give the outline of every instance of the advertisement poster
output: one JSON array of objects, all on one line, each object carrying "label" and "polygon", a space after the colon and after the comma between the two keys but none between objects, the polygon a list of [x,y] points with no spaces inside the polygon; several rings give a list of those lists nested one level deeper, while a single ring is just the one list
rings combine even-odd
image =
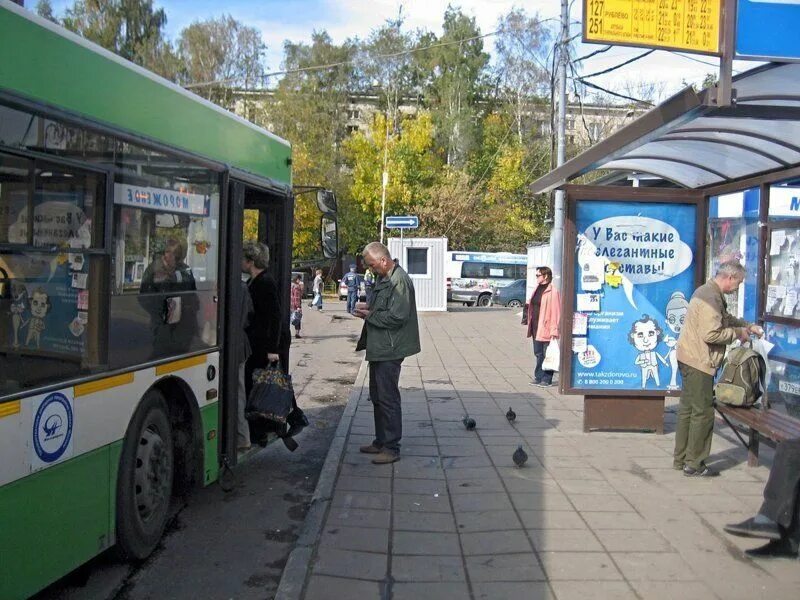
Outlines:
[{"label": "advertisement poster", "polygon": [[680,388],[676,351],[676,344],[695,285],[696,206],[692,204],[577,200],[575,219],[577,235],[576,259],[574,275],[575,303],[588,317],[585,340],[573,346],[571,386],[578,389],[617,390],[675,390]]},{"label": "advertisement poster", "polygon": [[66,253],[56,255],[32,254],[6,257],[5,268],[16,275],[11,286],[12,299],[9,316],[10,324],[8,339],[4,340],[6,349],[23,354],[66,355],[76,358],[85,354],[85,331],[88,320],[88,296],[87,292],[89,264],[82,261],[70,263]]}]

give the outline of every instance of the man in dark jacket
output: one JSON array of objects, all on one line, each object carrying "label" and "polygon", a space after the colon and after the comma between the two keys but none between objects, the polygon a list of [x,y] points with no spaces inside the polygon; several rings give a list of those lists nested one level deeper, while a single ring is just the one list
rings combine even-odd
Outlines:
[{"label": "man in dark jacket", "polygon": [[378,242],[372,242],[365,247],[363,254],[365,262],[379,278],[375,286],[372,304],[368,307],[359,303],[354,314],[366,320],[356,350],[366,349],[366,356],[370,369],[370,398],[374,406],[375,439],[371,444],[360,448],[361,452],[375,455],[372,462],[376,464],[390,464],[400,459],[400,441],[402,434],[401,396],[399,389],[399,379],[403,358],[420,352],[420,339],[413,283],[404,270],[394,263],[386,246]]}]

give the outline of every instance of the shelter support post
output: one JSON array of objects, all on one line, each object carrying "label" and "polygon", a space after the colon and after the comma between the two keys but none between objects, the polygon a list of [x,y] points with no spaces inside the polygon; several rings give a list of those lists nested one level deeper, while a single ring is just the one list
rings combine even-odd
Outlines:
[{"label": "shelter support post", "polygon": [[586,395],[584,399],[584,432],[589,432],[594,429],[633,431],[654,431],[659,434],[664,434],[664,397],[651,397],[629,396],[623,397]]}]

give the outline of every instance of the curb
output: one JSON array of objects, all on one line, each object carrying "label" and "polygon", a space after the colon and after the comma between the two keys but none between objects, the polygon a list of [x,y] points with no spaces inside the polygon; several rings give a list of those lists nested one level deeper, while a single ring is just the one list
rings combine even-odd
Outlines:
[{"label": "curb", "polygon": [[305,588],[308,573],[314,553],[315,547],[320,537],[330,504],[332,494],[345,448],[345,444],[367,374],[369,364],[364,360],[361,365],[322,468],[307,514],[294,547],[290,553],[273,600],[299,600]]}]

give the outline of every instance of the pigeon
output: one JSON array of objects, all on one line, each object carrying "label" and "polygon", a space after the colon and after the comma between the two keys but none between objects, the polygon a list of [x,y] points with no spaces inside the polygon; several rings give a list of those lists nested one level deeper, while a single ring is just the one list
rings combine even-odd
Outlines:
[{"label": "pigeon", "polygon": [[516,414],[511,407],[510,407],[506,414],[506,417],[509,422],[513,423],[515,420],[517,415]]},{"label": "pigeon", "polygon": [[466,414],[462,420],[462,422],[466,429],[470,431],[475,429],[476,425],[476,421],[472,418],[467,415]]},{"label": "pigeon", "polygon": [[522,446],[518,446],[517,450],[514,453],[512,457],[513,461],[518,467],[522,467],[526,462],[528,458],[527,453],[523,450]]}]

